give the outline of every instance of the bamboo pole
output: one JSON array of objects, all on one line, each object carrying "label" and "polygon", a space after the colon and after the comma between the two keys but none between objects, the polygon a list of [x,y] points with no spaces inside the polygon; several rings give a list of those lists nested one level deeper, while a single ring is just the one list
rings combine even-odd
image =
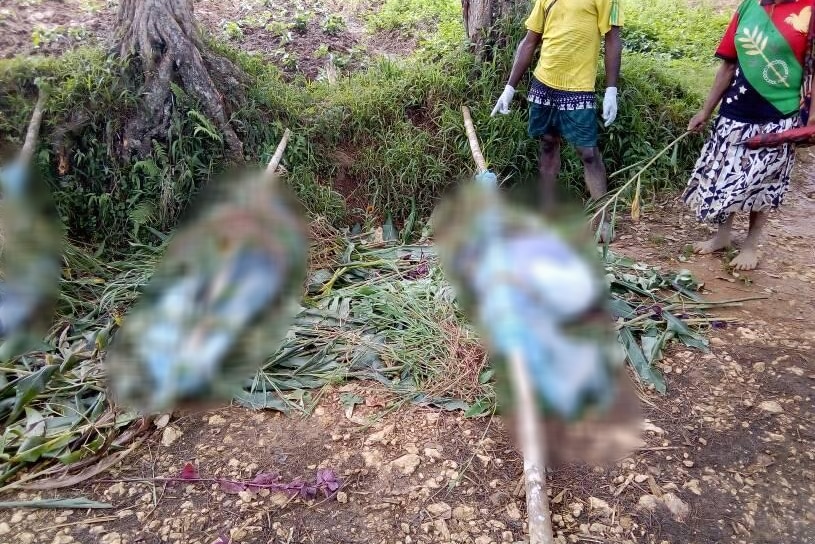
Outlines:
[{"label": "bamboo pole", "polygon": [[23,146],[19,152],[18,161],[23,168],[28,168],[34,153],[42,122],[45,104],[49,97],[49,93],[43,86],[40,89],[38,100],[35,106]]},{"label": "bamboo pole", "polygon": [[266,173],[271,175],[277,171],[289,141],[292,132],[287,128],[267,168]]},{"label": "bamboo pole", "polygon": [[462,106],[462,111],[464,119],[465,127],[466,132],[473,158],[475,161],[480,173],[487,171],[487,167],[485,159],[482,153],[469,109],[465,106]]},{"label": "bamboo pole", "polygon": [[[527,510],[530,544],[554,544],[554,538],[545,478],[545,441],[543,420],[537,416],[537,408],[533,386],[522,353],[517,351],[509,355],[510,372],[516,403],[516,412],[519,439],[524,460],[524,476],[526,487]],[[487,171],[486,162],[481,151],[474,125],[468,108],[463,105],[462,110],[466,131],[473,157],[481,173]]]}]

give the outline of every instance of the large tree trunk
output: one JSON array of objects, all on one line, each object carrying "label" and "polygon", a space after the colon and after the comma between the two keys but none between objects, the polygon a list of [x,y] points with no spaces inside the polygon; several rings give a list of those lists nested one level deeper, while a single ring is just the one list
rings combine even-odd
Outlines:
[{"label": "large tree trunk", "polygon": [[503,17],[510,15],[516,4],[528,4],[528,2],[516,0],[462,0],[463,15],[465,30],[467,37],[479,58],[483,58],[486,48],[495,41],[494,28],[495,23]]},{"label": "large tree trunk", "polygon": [[122,142],[123,154],[142,156],[150,151],[152,139],[161,137],[167,133],[172,113],[172,96],[171,83],[176,83],[201,103],[203,110],[221,131],[228,150],[234,159],[242,158],[242,143],[229,123],[225,102],[212,76],[220,77],[223,87],[235,93],[240,87],[237,78],[238,71],[231,62],[208,51],[202,40],[194,17],[192,0],[121,0],[117,29],[117,50],[122,57],[130,59],[133,66],[143,70],[144,79],[140,112],[126,123]]}]

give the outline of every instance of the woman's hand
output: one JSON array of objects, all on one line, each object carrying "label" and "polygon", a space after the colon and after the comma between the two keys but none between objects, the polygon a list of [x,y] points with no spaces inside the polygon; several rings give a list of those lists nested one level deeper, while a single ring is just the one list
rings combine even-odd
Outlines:
[{"label": "woman's hand", "polygon": [[690,120],[687,131],[692,132],[701,132],[705,127],[709,121],[710,115],[704,111],[700,111]]}]

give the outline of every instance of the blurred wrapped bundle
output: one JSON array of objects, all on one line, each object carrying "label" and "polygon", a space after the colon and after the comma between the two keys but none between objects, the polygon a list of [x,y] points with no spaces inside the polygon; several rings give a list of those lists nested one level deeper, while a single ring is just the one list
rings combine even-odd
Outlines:
[{"label": "blurred wrapped bundle", "polygon": [[241,384],[275,352],[294,316],[304,281],[308,238],[300,207],[270,171],[233,184],[228,190],[211,192],[202,214],[174,236],[162,261],[141,300],[126,318],[107,356],[110,389],[115,402],[149,414],[191,404],[198,406],[214,401],[227,401],[240,390]]},{"label": "blurred wrapped bundle", "polygon": [[498,365],[499,390],[505,401],[510,389],[505,362],[515,353],[524,362],[542,412],[554,415],[556,419],[545,424],[550,459],[553,464],[572,461],[601,462],[626,453],[637,444],[636,429],[638,402],[624,373],[624,355],[617,341],[607,303],[610,297],[595,245],[589,242],[582,246],[568,241],[539,217],[513,208],[504,202],[491,173],[481,173],[476,183],[463,185],[454,196],[439,208],[435,223],[445,271],[457,290],[459,301],[485,338]]},{"label": "blurred wrapped bundle", "polygon": [[57,212],[46,186],[30,167],[48,94],[46,90],[41,90],[28,130],[24,145],[16,158],[0,169],[0,232],[1,242],[0,269],[2,276],[0,288],[0,362],[4,363],[40,345],[51,324],[58,295],[61,275],[62,231]]},{"label": "blurred wrapped bundle", "polygon": [[523,354],[543,408],[566,419],[577,419],[589,407],[606,405],[614,396],[613,373],[623,364],[612,332],[610,316],[603,307],[607,299],[604,278],[600,268],[591,266],[588,255],[581,256],[537,216],[522,213],[507,206],[494,186],[488,182],[464,186],[443,216],[444,231],[440,235],[446,271],[457,288],[463,305],[487,339],[495,355],[505,358],[517,351]]}]

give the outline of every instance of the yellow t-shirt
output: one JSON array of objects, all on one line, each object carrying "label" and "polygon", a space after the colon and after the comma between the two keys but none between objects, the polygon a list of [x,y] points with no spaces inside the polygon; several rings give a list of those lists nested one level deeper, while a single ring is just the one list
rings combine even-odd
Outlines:
[{"label": "yellow t-shirt", "polygon": [[[623,16],[621,0],[558,0],[552,5],[553,0],[536,0],[533,10],[526,22],[527,29],[542,35],[542,48],[539,62],[533,75],[544,84],[556,89],[570,91],[594,91],[597,71],[597,63],[600,51],[600,39],[614,26],[623,26]],[[546,13],[551,4],[551,9]]]}]

